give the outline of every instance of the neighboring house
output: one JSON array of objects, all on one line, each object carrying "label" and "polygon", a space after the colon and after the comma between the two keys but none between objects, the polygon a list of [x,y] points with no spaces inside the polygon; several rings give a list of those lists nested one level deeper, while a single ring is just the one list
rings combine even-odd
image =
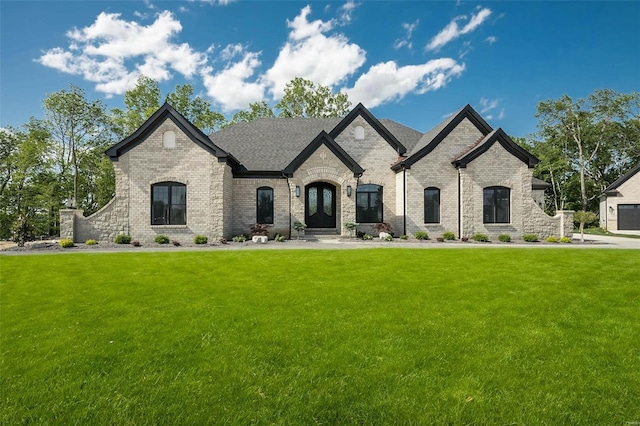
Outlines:
[{"label": "neighboring house", "polygon": [[640,230],[640,164],[638,164],[604,190],[600,203],[600,226],[610,230]]},{"label": "neighboring house", "polygon": [[158,233],[186,243],[199,233],[213,239],[249,233],[253,223],[269,224],[272,234],[295,235],[293,224],[298,221],[307,223],[307,233],[348,234],[343,225],[347,222],[357,222],[361,231],[373,233],[373,224],[388,221],[396,235],[427,231],[433,238],[449,231],[461,238],[484,232],[494,239],[500,234],[510,234],[514,239],[531,232],[541,237],[571,235],[572,223],[571,212],[561,212],[553,218],[545,214],[538,204],[543,202],[545,183],[532,178],[532,168],[539,160],[511,140],[502,129],[492,129],[469,104],[425,134],[390,120],[378,120],[360,103],[345,118],[269,118],[233,125],[207,136],[166,103],[134,133],[105,152],[113,162],[116,179],[116,194],[113,200],[94,215],[85,218],[79,210],[61,210],[61,236],[83,241],[89,238],[111,240],[118,234],[128,234],[139,241],[151,241]]}]

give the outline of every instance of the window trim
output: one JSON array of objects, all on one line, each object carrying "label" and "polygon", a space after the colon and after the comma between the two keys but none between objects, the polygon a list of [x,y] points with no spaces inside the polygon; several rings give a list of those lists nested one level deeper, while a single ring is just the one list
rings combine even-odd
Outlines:
[{"label": "window trim", "polygon": [[[256,189],[256,223],[267,224],[274,224],[275,220],[274,215],[274,188],[267,186],[262,186]],[[271,212],[271,222],[264,221],[260,221],[260,212],[259,197],[260,191],[265,191],[263,190],[267,190],[271,191],[271,204],[270,208]]]},{"label": "window trim", "polygon": [[[425,188],[423,192],[423,200],[424,206],[423,204],[424,215],[423,219],[425,224],[439,224],[441,221],[441,213],[440,215],[441,207],[441,193],[440,189],[436,187],[431,186]],[[437,216],[435,221],[427,221],[427,201],[426,197],[427,195],[427,191],[437,191],[437,210],[436,214]]]},{"label": "window trim", "polygon": [[[361,223],[379,223],[384,222],[384,197],[383,195],[384,191],[384,187],[381,185],[371,183],[367,184],[361,184],[357,185],[356,190],[356,195],[355,199],[356,203],[356,222]],[[367,199],[367,205],[371,207],[371,194],[379,194],[381,202],[379,207],[380,211],[380,221],[369,222],[363,221],[358,217],[359,212],[358,201],[358,194],[368,194]],[[367,186],[376,187],[380,189],[373,191],[368,190],[364,191],[360,188]]]},{"label": "window trim", "polygon": [[[165,181],[163,182],[158,182],[151,185],[150,194],[150,220],[151,226],[187,226],[187,191],[186,189],[187,185],[179,182],[171,181]],[[154,187],[168,187],[168,213],[169,215],[168,220],[163,223],[154,223]],[[174,205],[177,206],[184,205],[184,223],[172,223],[171,216],[171,210]],[[172,203],[172,187],[183,187],[185,194],[185,204],[178,204]]]},{"label": "window trim", "polygon": [[[482,197],[483,201],[483,224],[511,224],[511,188],[506,187],[502,186],[491,186],[483,188],[483,193]],[[507,221],[498,221],[498,190],[507,190],[507,203],[506,207],[507,211]],[[487,191],[492,191],[493,211],[492,213],[493,217],[493,221],[487,221],[485,213],[487,207],[488,207],[485,203],[485,195]]]}]

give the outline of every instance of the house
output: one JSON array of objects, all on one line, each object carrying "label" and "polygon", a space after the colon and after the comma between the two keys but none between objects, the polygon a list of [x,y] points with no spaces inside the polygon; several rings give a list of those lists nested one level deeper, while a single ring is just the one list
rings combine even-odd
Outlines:
[{"label": "house", "polygon": [[572,212],[560,212],[554,217],[547,216],[538,204],[543,198],[545,183],[532,178],[532,169],[539,160],[511,140],[501,128],[493,129],[469,104],[425,134],[390,120],[379,120],[360,103],[343,118],[268,118],[233,125],[206,136],[168,104],[164,104],[134,133],[106,151],[113,164],[116,178],[116,194],[113,200],[92,216],[83,217],[80,210],[61,210],[61,236],[82,242],[87,239],[112,240],[119,234],[127,234],[140,241],[151,241],[160,233],[182,242],[192,241],[195,234],[216,238],[247,234],[254,223],[268,224],[272,234],[295,235],[293,224],[298,221],[306,223],[307,233],[346,234],[344,223],[357,222],[361,231],[373,233],[373,224],[388,222],[396,235],[425,231],[434,237],[450,231],[458,237],[470,237],[476,233],[485,233],[494,239],[500,234],[510,234],[514,239],[533,232],[540,237],[572,235]]},{"label": "house", "polygon": [[638,164],[622,176],[605,189],[601,198],[600,205],[600,226],[609,230],[640,230],[640,164]]}]

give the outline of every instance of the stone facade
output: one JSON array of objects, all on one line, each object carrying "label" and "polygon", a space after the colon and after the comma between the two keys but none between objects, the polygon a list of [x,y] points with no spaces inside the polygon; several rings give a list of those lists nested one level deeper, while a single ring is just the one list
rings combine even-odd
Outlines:
[{"label": "stone facade", "polygon": [[[517,239],[526,233],[536,233],[539,237],[571,235],[570,213],[562,213],[553,218],[546,215],[534,200],[531,165],[497,142],[463,167],[453,165],[454,160],[477,146],[487,135],[487,126],[480,126],[467,107],[459,114],[468,114],[452,127],[441,126],[441,141],[409,167],[396,167],[402,159],[410,158],[413,154],[393,140],[393,136],[360,105],[336,127],[338,135],[299,141],[300,156],[285,170],[243,170],[242,158],[237,160],[214,144],[166,104],[137,132],[107,151],[112,159],[116,177],[116,194],[113,200],[92,216],[84,218],[79,210],[61,210],[61,236],[82,242],[89,238],[112,241],[118,234],[126,234],[142,242],[150,242],[160,233],[183,243],[192,242],[194,235],[206,235],[210,240],[250,233],[250,228],[257,220],[257,190],[265,186],[273,190],[273,223],[269,227],[271,238],[276,233],[295,238],[294,222],[305,222],[305,189],[321,181],[335,187],[335,227],[321,230],[338,235],[350,235],[342,224],[357,221],[356,196],[358,185],[375,184],[383,187],[383,221],[390,223],[396,236],[425,231],[435,237],[451,231],[459,237],[470,237],[477,232],[486,233],[493,239],[504,232]],[[186,225],[151,225],[151,187],[160,182],[176,182],[186,186]],[[483,188],[502,185],[510,190],[510,221],[505,224],[483,224]],[[440,189],[440,223],[426,224],[424,218],[424,188],[433,187]],[[415,145],[419,142],[409,137],[421,134],[412,130],[404,135],[405,143]],[[374,234],[373,225],[364,223],[359,226],[360,231]],[[430,132],[422,137],[433,137]]]}]

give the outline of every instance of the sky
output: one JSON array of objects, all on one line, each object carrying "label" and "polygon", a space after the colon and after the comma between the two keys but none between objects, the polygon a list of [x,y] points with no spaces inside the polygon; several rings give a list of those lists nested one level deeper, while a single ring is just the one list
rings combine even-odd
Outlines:
[{"label": "sky", "polygon": [[42,100],[49,94],[75,85],[85,89],[88,100],[101,99],[108,108],[124,108],[123,95],[142,73],[158,81],[164,97],[179,84],[192,84],[197,94],[211,101],[215,109],[230,118],[234,112],[262,99],[273,105],[281,98],[285,83],[299,76],[347,93],[354,107],[360,101],[378,118],[388,118],[424,132],[469,103],[495,128],[501,127],[512,136],[526,136],[536,131],[536,105],[541,101],[560,98],[564,93],[574,98],[585,97],[600,87],[627,93],[640,90],[640,2],[514,1],[255,1],[207,0],[177,1],[0,1],[0,126],[21,126],[32,116],[43,117]]}]

